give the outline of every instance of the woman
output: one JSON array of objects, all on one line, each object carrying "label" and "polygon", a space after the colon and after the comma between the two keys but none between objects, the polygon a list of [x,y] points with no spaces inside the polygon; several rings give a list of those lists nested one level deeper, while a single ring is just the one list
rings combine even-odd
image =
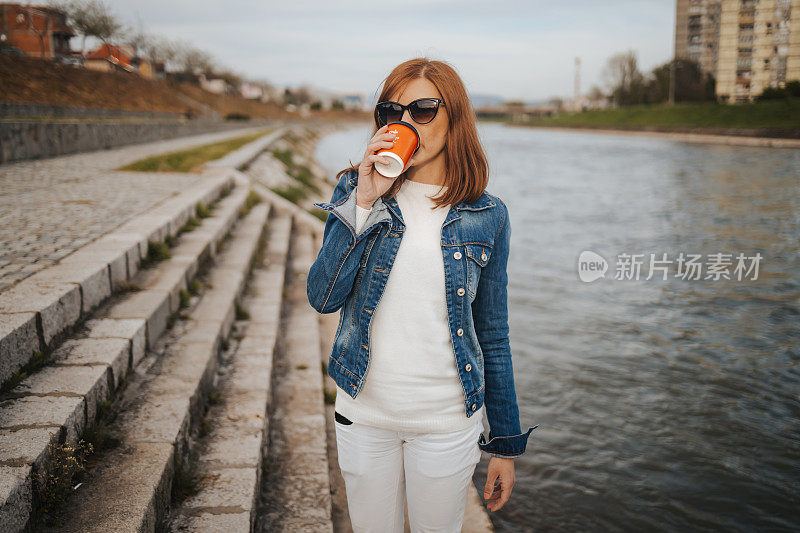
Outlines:
[{"label": "woman", "polygon": [[[314,204],[328,212],[321,249],[309,272],[307,287],[310,304],[322,314],[342,310],[327,371],[337,384],[335,419],[339,464],[345,481],[351,522],[355,531],[403,531],[406,497],[411,531],[461,531],[468,487],[482,450],[491,454],[484,494],[491,512],[501,509],[515,484],[514,459],[525,451],[528,436],[536,425],[521,433],[508,337],[507,302],[507,263],[510,239],[510,222],[506,205],[496,196],[486,193],[489,166],[477,136],[474,114],[461,79],[448,63],[420,58],[399,64],[387,77],[375,111],[375,130],[361,162],[341,172],[330,202]],[[401,120],[412,125],[420,136],[420,146],[398,178],[385,178],[374,169],[375,162],[389,162],[375,152],[394,145],[387,123]],[[485,412],[490,426],[489,442],[484,441],[482,418]]]}]

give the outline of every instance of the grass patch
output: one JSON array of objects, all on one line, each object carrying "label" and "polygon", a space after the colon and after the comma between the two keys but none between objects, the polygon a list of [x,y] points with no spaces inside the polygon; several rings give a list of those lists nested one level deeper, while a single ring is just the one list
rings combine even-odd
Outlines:
[{"label": "grass patch", "polygon": [[246,198],[245,205],[246,213],[249,213],[252,208],[263,200],[261,196],[254,190],[250,190]]},{"label": "grass patch", "polygon": [[161,261],[171,258],[171,254],[167,243],[148,241],[148,253],[146,258],[141,262],[141,268],[145,269],[150,268]]},{"label": "grass patch", "polygon": [[275,187],[271,188],[272,191],[293,203],[297,203],[301,200],[306,197],[307,194],[304,187],[295,185],[291,185],[284,187]]},{"label": "grass patch", "polygon": [[267,231],[263,231],[261,234],[258,242],[256,251],[252,259],[251,258],[250,271],[251,271],[259,266],[264,264],[267,247],[268,240],[269,236]]},{"label": "grass patch", "polygon": [[42,351],[37,350],[32,352],[32,355],[29,361],[12,376],[5,381],[0,389],[0,393],[4,393],[14,388],[29,375],[41,369],[47,362],[50,356],[43,354]]},{"label": "grass patch", "polygon": [[218,159],[239,148],[269,133],[272,130],[265,130],[260,132],[237,137],[223,141],[208,144],[184,150],[176,151],[149,157],[118,168],[117,170],[147,172],[191,172],[196,171],[206,162]]},{"label": "grass patch", "polygon": [[111,402],[107,400],[97,404],[97,414],[96,419],[89,424],[84,431],[83,438],[92,445],[94,450],[100,452],[118,446],[122,441],[110,431],[110,426],[116,416],[111,409]]},{"label": "grass patch", "polygon": [[[284,150],[274,149],[271,154],[285,165],[287,175],[299,182],[299,185],[291,186],[279,189],[272,189],[277,193],[295,203],[299,200],[306,197],[306,189],[310,190],[317,194],[322,192],[315,182],[313,173],[308,166],[295,163],[292,150],[288,149]],[[289,142],[294,144],[298,140],[288,135],[284,138]]]},{"label": "grass patch", "polygon": [[142,290],[140,286],[135,283],[129,282],[125,282],[121,284],[120,289],[121,292],[137,292],[141,290]]},{"label": "grass patch", "polygon": [[287,171],[290,176],[297,180],[305,186],[317,193],[321,192],[318,186],[314,182],[314,178],[310,169],[304,165],[299,165]]},{"label": "grass patch", "polygon": [[182,310],[188,307],[191,296],[189,292],[185,289],[181,288],[179,292],[179,297],[180,301],[179,305]]},{"label": "grass patch", "polygon": [[192,231],[201,225],[201,223],[197,216],[192,215],[187,221],[179,230],[178,234],[180,235],[186,232],[190,232]]},{"label": "grass patch", "polygon": [[201,202],[197,202],[196,207],[196,215],[201,218],[207,218],[211,216],[210,209],[206,205]]},{"label": "grass patch", "polygon": [[184,461],[180,461],[176,467],[173,477],[171,497],[173,505],[177,505],[187,498],[198,493],[201,486],[202,476],[194,463],[184,464]]},{"label": "grass patch", "polygon": [[224,398],[221,393],[216,390],[211,390],[208,395],[208,401],[209,405],[219,405],[224,402]]},{"label": "grass patch", "polygon": [[197,279],[193,279],[189,284],[189,292],[193,295],[197,295],[202,287],[202,283],[198,280]]},{"label": "grass patch", "polygon": [[73,445],[67,443],[56,445],[52,443],[48,445],[50,452],[46,466],[41,473],[36,474],[38,482],[40,505],[38,510],[45,523],[49,525],[55,525],[62,512],[67,499],[73,491],[73,481],[76,475],[85,469],[86,457],[94,451],[92,444],[81,439],[77,444]]},{"label": "grass patch", "polygon": [[278,149],[274,149],[272,153],[275,158],[282,162],[285,166],[290,167],[294,166],[293,157],[293,153],[291,149],[282,150]]},{"label": "grass patch", "polygon": [[307,209],[310,214],[314,216],[323,222],[327,222],[328,211],[315,207]]},{"label": "grass patch", "polygon": [[333,391],[328,390],[330,389],[325,388],[323,391],[324,397],[324,401],[326,405],[333,405],[335,404],[336,396],[337,392],[335,390]]},{"label": "grass patch", "polygon": [[235,312],[236,320],[246,320],[250,319],[250,314],[243,306],[236,302],[235,307]]},{"label": "grass patch", "polygon": [[514,124],[534,125],[608,127],[646,127],[650,126],[667,127],[750,128],[785,128],[797,130],[800,123],[800,99],[792,98],[778,101],[769,101],[730,105],[712,102],[692,103],[681,103],[671,106],[662,104],[654,105],[638,105],[611,109],[595,110],[529,119]]}]

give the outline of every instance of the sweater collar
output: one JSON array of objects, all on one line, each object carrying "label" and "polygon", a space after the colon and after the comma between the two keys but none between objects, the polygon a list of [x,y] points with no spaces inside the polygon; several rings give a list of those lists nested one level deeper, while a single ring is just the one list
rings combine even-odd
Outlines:
[{"label": "sweater collar", "polygon": [[[496,204],[493,199],[494,198],[485,191],[473,202],[463,201],[454,205],[455,210],[470,210],[475,211],[495,206]],[[350,173],[351,175],[349,182],[353,188],[357,185],[358,173],[356,169]],[[386,204],[391,207],[396,207],[397,203],[396,198],[393,197],[386,201]],[[415,182],[416,185],[429,186],[438,190],[439,186]]]}]

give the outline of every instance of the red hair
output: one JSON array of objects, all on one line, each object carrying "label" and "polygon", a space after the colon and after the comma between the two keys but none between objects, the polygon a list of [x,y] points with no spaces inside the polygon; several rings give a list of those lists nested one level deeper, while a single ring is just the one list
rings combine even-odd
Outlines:
[{"label": "red hair", "polygon": [[[453,67],[446,62],[424,58],[414,58],[400,64],[385,78],[383,88],[378,101],[390,100],[393,96],[398,95],[411,80],[423,78],[431,82],[439,92],[446,105],[448,120],[448,132],[444,149],[446,171],[444,181],[447,190],[433,199],[437,206],[448,204],[456,204],[465,200],[471,203],[477,200],[488,185],[488,161],[478,138],[475,113],[472,107],[463,82]],[[386,200],[394,196],[402,184],[403,179],[397,179],[393,184],[380,198]],[[353,165],[351,160],[351,166],[337,173],[337,182],[345,172],[357,169],[360,163]],[[375,127],[370,136],[370,139],[381,126],[375,116]]]}]

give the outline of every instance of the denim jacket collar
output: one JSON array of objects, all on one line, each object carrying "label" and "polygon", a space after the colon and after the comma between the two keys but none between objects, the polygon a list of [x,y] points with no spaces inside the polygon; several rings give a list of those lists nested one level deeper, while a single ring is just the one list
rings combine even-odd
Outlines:
[{"label": "denim jacket collar", "polygon": [[[492,197],[484,191],[474,202],[462,201],[452,206],[443,223],[443,227],[456,220],[461,218],[459,211],[464,210],[476,211],[496,206],[496,203]],[[383,202],[386,206],[402,223],[403,220],[395,196]],[[356,186],[358,177],[355,171],[349,179],[349,183],[352,188]]]}]

